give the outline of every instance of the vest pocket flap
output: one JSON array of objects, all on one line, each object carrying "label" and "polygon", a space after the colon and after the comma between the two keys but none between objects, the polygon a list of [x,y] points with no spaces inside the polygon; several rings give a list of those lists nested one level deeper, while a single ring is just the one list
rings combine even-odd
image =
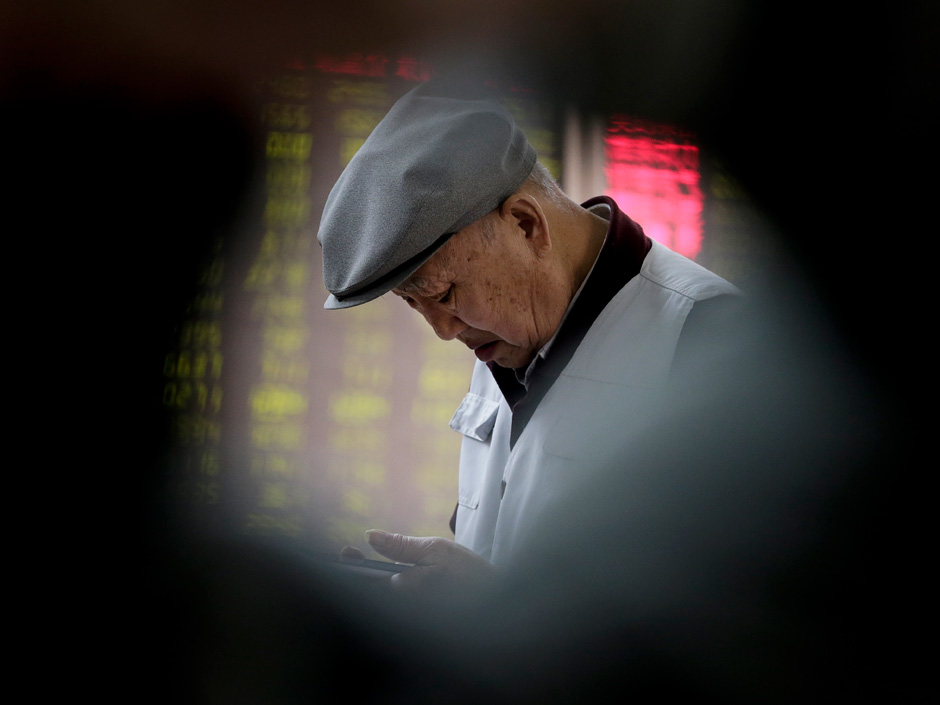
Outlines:
[{"label": "vest pocket flap", "polygon": [[449,424],[452,429],[464,435],[479,441],[487,441],[494,427],[499,406],[498,402],[472,393],[468,393],[458,407]]}]

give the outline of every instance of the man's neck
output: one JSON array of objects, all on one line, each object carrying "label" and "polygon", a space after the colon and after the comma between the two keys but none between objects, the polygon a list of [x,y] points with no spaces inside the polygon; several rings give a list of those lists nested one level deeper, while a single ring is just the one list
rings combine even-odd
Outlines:
[{"label": "man's neck", "polygon": [[569,296],[568,306],[552,338],[539,350],[528,364],[514,370],[515,375],[520,384],[528,388],[532,370],[537,365],[538,358],[544,358],[586,280],[593,268],[607,235],[609,224],[607,220],[579,207],[578,220],[580,220],[579,227],[568,231],[565,240],[571,254],[570,279],[572,290]]},{"label": "man's neck", "polygon": [[570,223],[563,241],[570,279],[570,299],[579,290],[595,263],[606,238],[609,225],[608,221],[583,208],[579,207],[570,216]]}]

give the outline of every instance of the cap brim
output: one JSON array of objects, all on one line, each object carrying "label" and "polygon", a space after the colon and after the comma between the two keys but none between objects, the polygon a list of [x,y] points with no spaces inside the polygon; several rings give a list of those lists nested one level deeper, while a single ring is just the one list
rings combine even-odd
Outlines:
[{"label": "cap brim", "polygon": [[324,309],[340,309],[349,308],[369,302],[381,296],[402,283],[407,279],[433,256],[457,231],[442,236],[429,247],[379,279],[365,287],[346,293],[331,293],[324,304]]}]

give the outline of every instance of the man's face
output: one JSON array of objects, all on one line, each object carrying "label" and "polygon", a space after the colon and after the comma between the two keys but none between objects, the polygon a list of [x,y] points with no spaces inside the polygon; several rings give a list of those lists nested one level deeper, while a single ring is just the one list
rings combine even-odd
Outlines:
[{"label": "man's face", "polygon": [[524,367],[556,331],[568,301],[556,301],[544,271],[546,265],[522,229],[492,213],[456,234],[404,283],[392,291],[423,315],[439,337],[445,340],[457,339],[474,351],[479,360],[510,368]]}]

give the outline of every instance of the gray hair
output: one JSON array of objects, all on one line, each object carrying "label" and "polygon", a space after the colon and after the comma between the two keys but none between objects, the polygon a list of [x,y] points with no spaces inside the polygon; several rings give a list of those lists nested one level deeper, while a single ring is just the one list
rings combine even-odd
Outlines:
[{"label": "gray hair", "polygon": [[536,162],[531,173],[524,184],[523,188],[528,188],[537,194],[547,198],[557,206],[564,208],[570,208],[576,205],[564,192],[546,167],[540,162]]},{"label": "gray hair", "polygon": [[[552,203],[557,207],[569,210],[580,209],[578,205],[566,195],[548,169],[540,162],[536,162],[530,174],[522,186],[516,191],[526,191]],[[478,220],[479,226],[478,234],[487,242],[492,242],[495,236],[495,232],[491,218],[498,210],[498,208]]]}]

